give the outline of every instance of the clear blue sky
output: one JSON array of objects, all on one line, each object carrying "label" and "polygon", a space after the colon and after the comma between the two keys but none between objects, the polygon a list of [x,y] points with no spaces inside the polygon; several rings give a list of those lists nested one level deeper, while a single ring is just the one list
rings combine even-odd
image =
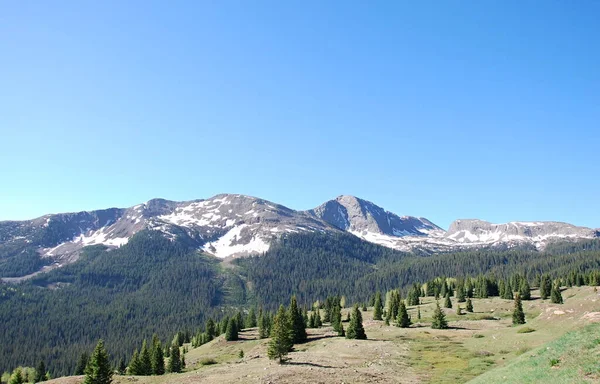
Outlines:
[{"label": "clear blue sky", "polygon": [[425,216],[445,228],[456,218],[479,218],[495,222],[518,220],[556,220],[600,228],[600,1],[506,1],[296,1],[9,1],[0,3],[0,220],[31,218],[49,213],[134,205],[154,197],[182,200],[209,197],[218,193],[242,193],[261,197],[298,209],[307,209],[344,193],[366,198],[398,214]]}]

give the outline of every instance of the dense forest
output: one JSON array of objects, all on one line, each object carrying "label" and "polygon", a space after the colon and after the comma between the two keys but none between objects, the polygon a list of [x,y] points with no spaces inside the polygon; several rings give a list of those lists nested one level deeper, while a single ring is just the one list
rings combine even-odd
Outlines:
[{"label": "dense forest", "polygon": [[314,234],[291,235],[274,244],[268,252],[260,256],[236,260],[225,268],[218,259],[204,255],[182,242],[171,242],[156,232],[146,231],[133,237],[128,244],[116,250],[108,251],[102,246],[88,247],[76,263],[38,276],[20,285],[0,285],[0,371],[10,371],[18,365],[34,366],[43,359],[53,376],[73,373],[79,356],[84,352],[91,352],[97,340],[103,338],[110,354],[114,360],[128,359],[141,340],[154,334],[167,343],[176,332],[184,330],[194,333],[209,318],[220,319],[251,306],[272,311],[295,294],[301,307],[310,307],[314,301],[341,294],[345,295],[349,303],[372,301],[373,292],[409,287],[416,282],[425,282],[440,276],[460,277],[484,275],[507,280],[518,273],[535,285],[543,273],[553,278],[600,268],[600,241],[555,245],[542,252],[525,249],[499,250],[494,249],[431,255],[417,255],[400,252],[366,242],[348,234]]}]

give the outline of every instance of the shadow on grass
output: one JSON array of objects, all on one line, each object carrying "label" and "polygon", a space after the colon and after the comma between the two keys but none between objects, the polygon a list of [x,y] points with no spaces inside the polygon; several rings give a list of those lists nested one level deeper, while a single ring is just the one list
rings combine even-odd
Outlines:
[{"label": "shadow on grass", "polygon": [[285,365],[289,365],[308,366],[322,368],[335,368],[337,367],[327,365],[323,365],[314,363],[306,362],[296,362],[288,360],[282,363]]}]

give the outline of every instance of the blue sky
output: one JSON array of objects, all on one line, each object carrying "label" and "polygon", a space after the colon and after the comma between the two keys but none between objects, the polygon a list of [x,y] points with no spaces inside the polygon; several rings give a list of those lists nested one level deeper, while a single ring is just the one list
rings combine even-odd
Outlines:
[{"label": "blue sky", "polygon": [[132,205],[157,197],[179,200],[202,198],[225,192],[255,195],[298,209],[309,209],[342,193],[363,197],[399,214],[423,216],[446,228],[456,218],[479,218],[495,222],[518,220],[556,220],[600,228],[599,177],[600,145],[600,3],[591,1],[427,1],[421,2],[295,1],[102,1],[18,2],[2,2],[0,11],[0,220],[30,218],[50,213]]}]

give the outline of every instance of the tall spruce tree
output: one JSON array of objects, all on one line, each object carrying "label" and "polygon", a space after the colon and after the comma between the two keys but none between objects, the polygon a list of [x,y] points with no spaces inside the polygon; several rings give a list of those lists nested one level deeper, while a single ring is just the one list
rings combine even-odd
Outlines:
[{"label": "tall spruce tree", "polygon": [[108,354],[104,346],[103,340],[101,339],[96,346],[91,356],[88,364],[86,368],[84,384],[110,384],[112,381],[113,371],[110,363]]},{"label": "tall spruce tree", "polygon": [[179,373],[182,371],[181,360],[180,348],[177,344],[173,344],[171,348],[170,356],[168,364],[168,371],[172,373]]},{"label": "tall spruce tree", "polygon": [[515,294],[514,305],[514,309],[513,313],[512,318],[513,325],[525,324],[525,315],[523,311],[521,299],[519,294],[517,294],[516,296]]},{"label": "tall spruce tree", "polygon": [[[291,326],[293,343],[301,343],[307,340],[307,335],[304,320],[302,314],[299,309],[297,303],[295,294],[291,299],[289,308],[288,312],[288,316]],[[339,313],[339,300],[335,306],[335,307]]]},{"label": "tall spruce tree", "polygon": [[378,291],[376,294],[375,298],[374,307],[373,320],[383,320],[382,313],[383,309],[383,305],[381,297],[381,293]]},{"label": "tall spruce tree", "polygon": [[148,376],[152,375],[152,362],[150,350],[148,348],[146,340],[144,339],[142,345],[139,357],[140,367],[140,372],[137,374],[144,376]]},{"label": "tall spruce tree", "polygon": [[15,369],[10,377],[9,382],[9,384],[23,384],[25,381],[21,367],[19,367]]},{"label": "tall spruce tree", "polygon": [[444,306],[446,308],[452,308],[452,304],[449,293],[447,292],[445,297]]},{"label": "tall spruce tree", "polygon": [[551,302],[555,304],[563,304],[563,300],[560,289],[560,286],[558,282],[557,282],[553,284],[551,292]]},{"label": "tall spruce tree", "polygon": [[503,299],[512,300],[514,299],[513,290],[510,281],[508,281],[505,285],[504,295],[502,297]]},{"label": "tall spruce tree", "polygon": [[257,322],[256,313],[254,307],[251,307],[247,316],[245,320],[245,328],[253,328],[257,326]]},{"label": "tall spruce tree", "polygon": [[545,274],[541,276],[540,287],[540,295],[542,299],[546,299],[550,296],[551,292],[551,281],[550,277],[546,274]]},{"label": "tall spruce tree", "polygon": [[471,312],[472,314],[473,310],[473,305],[471,299],[472,298],[468,298],[466,302],[466,310],[467,312]]},{"label": "tall spruce tree", "polygon": [[457,300],[459,303],[464,302],[466,301],[466,297],[463,283],[461,282],[459,282],[457,288],[456,294],[457,298]]},{"label": "tall spruce tree", "polygon": [[128,371],[129,375],[141,375],[142,371],[139,356],[137,349],[136,349],[133,354],[128,367]]},{"label": "tall spruce tree", "polygon": [[348,328],[346,332],[346,339],[368,339],[364,329],[362,322],[362,315],[358,307],[358,305],[354,305],[352,310],[351,319]]},{"label": "tall spruce tree", "polygon": [[448,327],[447,321],[444,313],[440,307],[439,302],[436,301],[436,308],[433,315],[431,328],[436,329],[447,329]]},{"label": "tall spruce tree", "polygon": [[163,350],[160,341],[156,341],[158,342],[154,343],[152,357],[152,373],[155,375],[163,375],[165,372],[165,367]]},{"label": "tall spruce tree", "polygon": [[225,335],[225,339],[228,341],[234,341],[238,340],[238,319],[235,318],[237,317],[232,317],[229,321],[226,330]]},{"label": "tall spruce tree", "polygon": [[522,300],[530,300],[531,298],[531,290],[527,278],[522,278],[520,284],[519,289],[519,293]]},{"label": "tall spruce tree", "polygon": [[273,360],[278,358],[279,364],[283,362],[285,357],[293,347],[293,335],[288,317],[285,308],[281,304],[275,317],[271,333],[271,339],[268,348],[268,357]]},{"label": "tall spruce tree", "polygon": [[213,340],[216,335],[216,332],[215,323],[212,318],[209,318],[207,322],[206,321],[205,330],[206,338],[205,342],[208,342]]},{"label": "tall spruce tree", "polygon": [[406,306],[403,301],[401,301],[399,307],[398,316],[397,314],[396,324],[398,327],[405,328],[409,327],[411,325],[411,321],[408,314]]}]

